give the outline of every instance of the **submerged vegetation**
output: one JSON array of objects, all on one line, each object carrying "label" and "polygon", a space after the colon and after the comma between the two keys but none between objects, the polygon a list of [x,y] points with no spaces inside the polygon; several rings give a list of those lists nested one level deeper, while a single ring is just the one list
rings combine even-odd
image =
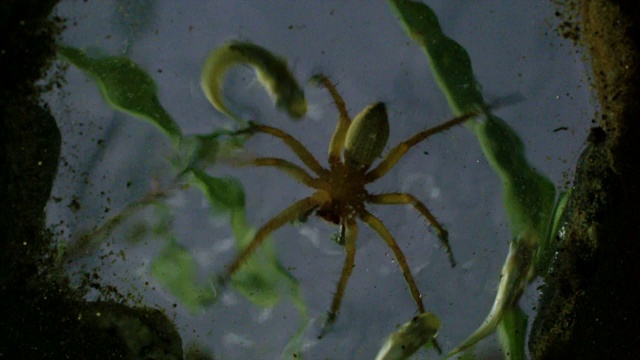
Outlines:
[{"label": "submerged vegetation", "polygon": [[[522,292],[533,279],[546,273],[555,250],[553,245],[567,197],[564,193],[557,199],[554,185],[527,162],[523,142],[508,123],[491,113],[502,104],[486,103],[473,73],[470,59],[464,48],[443,33],[435,13],[425,4],[413,1],[389,0],[389,5],[412,40],[423,49],[432,71],[456,118],[438,127],[420,132],[389,152],[373,169],[368,170],[387,144],[388,126],[384,105],[374,104],[350,121],[343,100],[329,80],[320,74],[312,79],[330,92],[341,115],[329,148],[329,169],[322,167],[302,144],[282,130],[242,119],[226,107],[223,94],[224,76],[231,65],[242,64],[253,67],[262,85],[273,97],[276,107],[295,119],[303,118],[307,110],[304,92],[290,71],[286,61],[260,45],[234,40],[213,51],[203,67],[201,82],[203,90],[211,104],[235,122],[235,128],[217,129],[209,133],[186,135],[158,99],[155,82],[148,72],[125,56],[92,57],[80,49],[62,45],[58,49],[60,56],[93,78],[107,103],[113,108],[154,125],[170,139],[174,149],[173,166],[175,177],[169,186],[132,203],[93,232],[61,249],[63,259],[101,241],[126,218],[149,205],[161,210],[170,206],[165,200],[185,187],[192,186],[201,190],[214,215],[227,217],[239,254],[222,275],[213,273],[206,282],[199,281],[197,264],[194,256],[173,233],[170,227],[157,227],[166,245],[151,261],[151,275],[160,284],[195,313],[215,303],[228,283],[256,306],[272,308],[285,299],[291,300],[299,313],[300,325],[283,354],[283,358],[303,353],[303,339],[310,321],[305,302],[296,279],[278,259],[273,246],[263,242],[273,231],[294,220],[305,220],[313,212],[339,226],[338,242],[345,247],[347,255],[332,305],[321,335],[330,330],[329,326],[335,319],[352,269],[357,234],[356,217],[370,225],[393,250],[420,314],[391,333],[377,359],[406,359],[422,347],[439,346],[436,340],[439,327],[447,325],[446,315],[428,313],[402,252],[383,223],[364,209],[364,202],[383,204],[410,204],[434,227],[453,264],[454,258],[448,243],[446,231],[426,207],[411,194],[397,193],[371,195],[363,186],[383,176],[410,147],[432,135],[462,123],[475,134],[488,161],[502,181],[504,206],[511,229],[511,243],[500,275],[500,283],[494,304],[485,321],[462,343],[447,352],[448,357],[464,352],[471,359],[473,346],[498,329],[504,352],[509,359],[525,359],[524,336],[527,325],[526,316],[518,304]],[[316,190],[315,194],[292,205],[257,230],[247,222],[245,192],[238,178],[214,177],[208,171],[218,159],[244,147],[245,140],[258,133],[266,133],[281,139],[317,177],[313,177],[297,165],[278,158],[256,158],[242,165],[276,167]],[[337,181],[338,177],[350,179],[348,183]],[[348,193],[343,190],[348,185],[352,187]]]}]

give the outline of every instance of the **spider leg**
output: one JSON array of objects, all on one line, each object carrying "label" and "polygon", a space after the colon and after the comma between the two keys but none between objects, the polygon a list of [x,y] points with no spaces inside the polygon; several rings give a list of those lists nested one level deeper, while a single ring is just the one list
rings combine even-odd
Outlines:
[{"label": "spider leg", "polygon": [[345,103],[335,86],[327,77],[321,74],[314,76],[329,92],[333,99],[339,114],[339,118],[333,135],[330,142],[329,151],[329,164],[333,165],[339,162],[344,145],[346,134],[351,122]]},{"label": "spider leg", "polygon": [[323,326],[320,334],[317,338],[322,338],[328,332],[335,321],[340,308],[342,299],[349,279],[354,268],[356,248],[355,245],[358,233],[357,225],[353,219],[346,220],[345,242],[344,246],[346,251],[346,256],[339,281],[332,302],[327,319]]},{"label": "spider leg", "polygon": [[465,114],[446,121],[429,129],[419,132],[403,142],[402,142],[390,151],[376,167],[365,175],[367,183],[373,182],[386,174],[390,170],[393,168],[398,161],[409,149],[433,135],[447,130],[481,114],[482,112],[478,111]]},{"label": "spider leg", "polygon": [[364,209],[360,216],[360,218],[376,231],[381,238],[385,241],[387,245],[393,252],[396,259],[402,270],[405,280],[409,287],[413,299],[417,306],[420,313],[424,313],[425,310],[420,293],[402,250],[400,249],[392,235],[381,221],[376,217]]},{"label": "spider leg", "polygon": [[236,165],[271,166],[286,173],[303,184],[315,189],[319,189],[321,185],[320,181],[311,176],[301,167],[283,159],[277,158],[257,158],[255,159],[239,161]]},{"label": "spider leg", "polygon": [[408,193],[388,193],[384,194],[371,195],[367,201],[371,203],[384,205],[403,204],[411,205],[424,217],[428,220],[431,225],[435,228],[439,239],[446,251],[452,267],[455,267],[456,263],[448,239],[448,232],[437,220],[424,204],[414,196]]},{"label": "spider leg", "polygon": [[221,282],[227,282],[240,268],[248,259],[251,255],[271,233],[275,231],[284,225],[299,218],[302,214],[306,213],[309,209],[328,201],[328,195],[322,191],[318,191],[311,196],[298,201],[288,207],[281,212],[266,223],[258,230],[253,239],[249,244],[227,267],[226,275],[222,277]]},{"label": "spider leg", "polygon": [[274,127],[252,123],[249,128],[239,132],[241,133],[246,132],[252,135],[256,132],[265,133],[281,139],[298,157],[306,166],[318,175],[326,174],[328,172],[300,142],[291,135],[284,131]]}]

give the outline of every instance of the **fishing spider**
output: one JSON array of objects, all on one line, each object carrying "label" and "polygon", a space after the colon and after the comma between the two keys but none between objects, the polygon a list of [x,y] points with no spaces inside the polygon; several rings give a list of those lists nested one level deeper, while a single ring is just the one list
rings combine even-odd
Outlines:
[{"label": "fishing spider", "polygon": [[351,121],[344,101],[330,80],[322,75],[315,75],[314,80],[327,89],[332,97],[339,113],[339,119],[330,143],[328,157],[329,169],[323,167],[305,147],[291,135],[277,128],[254,123],[239,133],[251,136],[257,133],[269,134],[282,140],[316,176],[311,176],[306,170],[284,159],[269,157],[250,159],[241,165],[268,166],[281,170],[316,191],[312,195],[294,203],[267,222],[259,229],[250,243],[226,268],[226,274],[219,280],[224,284],[234,275],[269,235],[287,223],[300,219],[304,219],[314,212],[323,219],[340,226],[338,241],[346,249],[346,257],[328,315],[320,336],[324,335],[329,326],[335,321],[348,280],[354,267],[358,229],[356,222],[358,218],[369,225],[384,241],[392,251],[401,269],[419,313],[425,312],[421,296],[405,256],[392,235],[383,223],[366,209],[365,204],[398,205],[412,205],[435,229],[440,241],[448,254],[451,265],[456,266],[448,240],[448,232],[436,219],[423,203],[411,194],[401,192],[374,194],[367,191],[365,186],[384,176],[409,149],[433,135],[446,130],[478,115],[477,111],[454,118],[434,127],[417,133],[391,150],[374,169],[368,170],[374,160],[380,156],[388,140],[389,127],[385,105],[379,102],[367,107]]}]

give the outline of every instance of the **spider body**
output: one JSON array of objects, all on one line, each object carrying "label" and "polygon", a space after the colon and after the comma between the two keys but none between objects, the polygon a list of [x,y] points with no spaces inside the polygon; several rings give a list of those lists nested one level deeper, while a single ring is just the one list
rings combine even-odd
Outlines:
[{"label": "spider body", "polygon": [[326,220],[337,225],[342,225],[341,218],[351,218],[364,213],[366,203],[369,199],[369,194],[365,187],[367,183],[366,172],[375,159],[379,157],[387,142],[389,133],[389,125],[385,105],[379,102],[368,107],[359,114],[350,125],[345,135],[343,161],[333,161],[330,165],[330,171],[319,175],[320,182],[324,183],[323,190],[330,194],[330,202],[320,207],[316,214]]},{"label": "spider body", "polygon": [[352,218],[356,215],[361,213],[365,208],[364,204],[368,198],[369,194],[365,188],[364,175],[363,171],[356,170],[344,164],[336,164],[328,174],[319,176],[319,180],[324,191],[328,193],[330,197],[330,201],[319,206],[316,214],[329,222],[339,225],[342,218]]},{"label": "spider body", "polygon": [[[345,217],[349,218],[361,213],[364,209],[364,204],[369,194],[365,188],[363,183],[358,181],[353,181],[354,175],[347,166],[337,166],[334,172],[331,172],[324,180],[322,176],[319,180],[326,183],[326,191],[330,199],[329,201],[319,206],[316,215],[333,224],[340,225],[343,218]],[[357,176],[362,174],[354,174]]]},{"label": "spider body", "polygon": [[390,193],[374,194],[367,191],[366,186],[385,175],[409,149],[432,135],[447,130],[476,116],[479,112],[463,115],[426,130],[419,132],[395,147],[385,155],[375,168],[369,170],[372,164],[382,153],[389,135],[389,127],[385,105],[379,102],[368,106],[351,121],[344,102],[333,84],[324,75],[318,75],[313,78],[330,92],[340,116],[329,146],[328,168],[323,167],[299,141],[282,130],[269,126],[253,123],[240,133],[252,136],[258,133],[266,133],[281,139],[316,176],[311,175],[298,165],[280,158],[258,158],[247,161],[244,165],[275,167],[315,190],[312,195],[294,203],[263,225],[256,233],[254,238],[227,268],[227,272],[221,281],[226,282],[272,232],[292,221],[307,217],[315,211],[317,216],[340,226],[338,242],[345,248],[346,255],[341,274],[324,327],[320,336],[324,335],[329,327],[336,319],[347,283],[355,264],[356,242],[358,231],[356,220],[366,223],[378,234],[392,251],[401,269],[419,313],[425,312],[420,293],[404,255],[394,238],[381,221],[367,210],[366,204],[390,204],[411,205],[432,225],[449,256],[451,264],[456,266],[448,241],[448,233],[420,200],[408,193]]}]

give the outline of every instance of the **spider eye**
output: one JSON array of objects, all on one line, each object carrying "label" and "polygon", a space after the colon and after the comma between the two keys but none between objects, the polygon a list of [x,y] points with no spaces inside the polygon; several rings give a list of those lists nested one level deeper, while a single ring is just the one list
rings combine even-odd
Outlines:
[{"label": "spider eye", "polygon": [[367,168],[372,164],[374,160],[380,156],[386,145],[389,134],[389,126],[385,103],[379,102],[367,107],[354,118],[347,132],[345,142],[345,160],[351,167],[358,168]]}]

